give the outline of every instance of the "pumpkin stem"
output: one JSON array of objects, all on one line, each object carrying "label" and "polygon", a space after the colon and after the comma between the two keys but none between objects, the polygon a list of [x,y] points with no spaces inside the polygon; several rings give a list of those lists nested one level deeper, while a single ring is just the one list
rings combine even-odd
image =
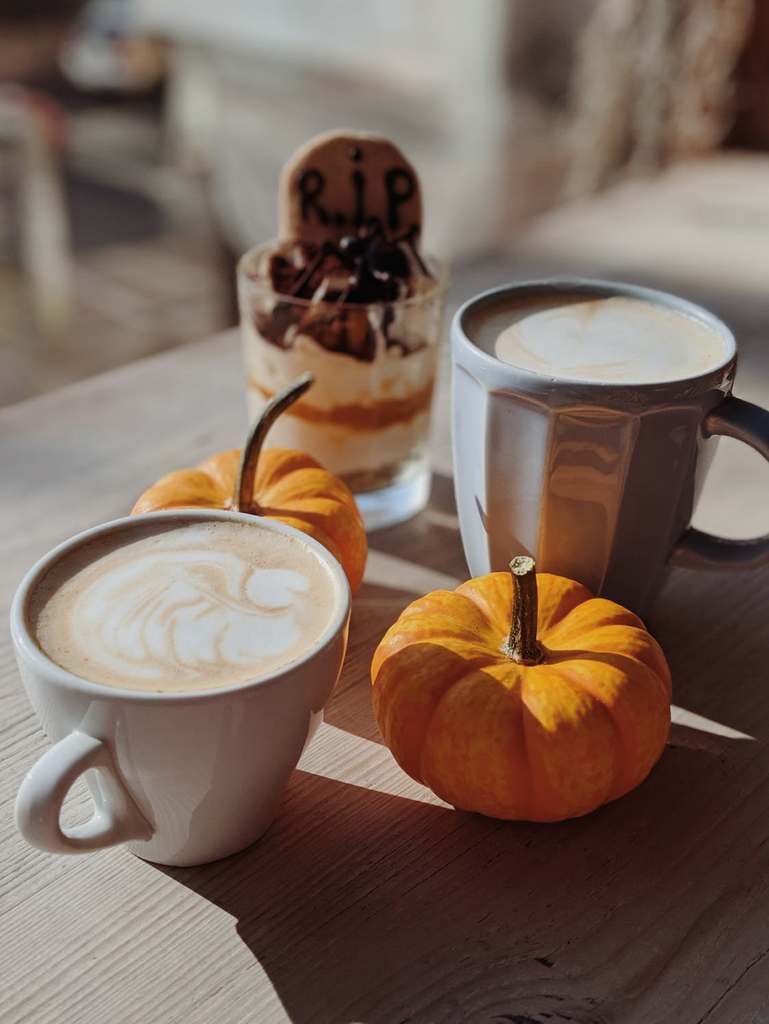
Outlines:
[{"label": "pumpkin stem", "polygon": [[235,482],[231,508],[236,511],[258,514],[259,510],[253,499],[254,486],[258,459],[266,436],[274,421],[291,405],[304,394],[314,382],[314,375],[308,372],[301,375],[298,379],[271,398],[264,407],[252,426],[242,451]]},{"label": "pumpkin stem", "polygon": [[504,651],[510,659],[519,664],[530,665],[539,663],[543,657],[543,652],[537,641],[538,599],[535,560],[528,556],[518,556],[509,563],[513,584],[513,601],[511,627],[508,639],[504,645]]}]

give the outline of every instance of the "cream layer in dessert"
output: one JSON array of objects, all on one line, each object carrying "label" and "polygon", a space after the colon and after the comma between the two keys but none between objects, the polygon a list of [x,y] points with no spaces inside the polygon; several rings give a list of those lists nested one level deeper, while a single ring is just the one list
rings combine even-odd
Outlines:
[{"label": "cream layer in dessert", "polygon": [[[417,329],[428,326],[427,343],[409,352],[379,343],[373,361],[363,361],[343,352],[335,352],[321,346],[311,336],[297,331],[288,348],[279,348],[262,336],[253,322],[242,321],[243,348],[250,414],[256,416],[269,398],[308,370],[315,375],[315,383],[310,392],[290,409],[272,426],[268,444],[307,451],[331,471],[346,477],[380,471],[389,466],[420,458],[426,449],[430,423],[430,408],[437,360],[437,328],[433,325],[416,324]],[[399,311],[398,320],[407,321],[410,314],[408,305]],[[411,319],[419,321],[423,314],[415,309]]]}]

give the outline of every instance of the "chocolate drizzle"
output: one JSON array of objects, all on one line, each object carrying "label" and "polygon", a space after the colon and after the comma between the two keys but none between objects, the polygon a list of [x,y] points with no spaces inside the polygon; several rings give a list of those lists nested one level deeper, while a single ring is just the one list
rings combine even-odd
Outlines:
[{"label": "chocolate drizzle", "polygon": [[[338,244],[329,240],[321,245],[286,243],[269,255],[263,273],[254,275],[258,281],[266,276],[273,291],[286,297],[302,299],[318,305],[307,305],[278,302],[266,309],[258,302],[254,309],[254,324],[265,339],[280,348],[290,348],[295,334],[300,332],[309,336],[329,351],[343,352],[363,361],[373,361],[376,356],[378,332],[383,336],[386,346],[406,354],[424,346],[424,342],[389,337],[389,332],[395,318],[392,304],[414,295],[416,279],[433,279],[415,247],[418,229],[414,228],[392,239],[387,238],[379,222],[373,219],[356,233],[344,236]],[[374,308],[350,308],[352,304]]]}]

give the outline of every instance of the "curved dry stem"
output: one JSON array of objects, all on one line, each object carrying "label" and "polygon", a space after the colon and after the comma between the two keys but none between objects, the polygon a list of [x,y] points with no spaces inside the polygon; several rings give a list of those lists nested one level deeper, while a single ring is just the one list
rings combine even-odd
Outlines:
[{"label": "curved dry stem", "polygon": [[302,396],[314,382],[314,375],[308,372],[302,375],[295,381],[270,399],[252,426],[242,451],[235,482],[231,508],[236,511],[258,514],[260,510],[253,499],[254,486],[259,456],[267,434],[273,423],[285,410]]}]

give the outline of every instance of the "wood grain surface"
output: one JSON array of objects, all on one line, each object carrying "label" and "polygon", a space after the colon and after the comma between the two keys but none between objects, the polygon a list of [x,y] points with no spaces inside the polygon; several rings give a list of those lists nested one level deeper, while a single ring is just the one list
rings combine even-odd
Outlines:
[{"label": "wood grain surface", "polygon": [[[225,861],[194,869],[156,868],[119,849],[77,857],[50,856],[24,845],[13,824],[13,801],[22,776],[47,745],[19,683],[6,626],[0,636],[0,722],[2,769],[0,1018],[4,1024],[279,1024],[562,1024],[765,1024],[769,1019],[769,691],[767,683],[769,571],[719,576],[676,571],[648,620],[672,664],[676,708],[669,747],[647,781],[630,795],[583,819],[550,825],[504,823],[450,809],[400,771],[380,741],[370,708],[368,665],[378,640],[406,603],[430,589],[455,584],[466,576],[454,505],[448,442],[447,365],[445,360],[438,400],[434,482],[429,509],[409,523],[372,535],[367,579],[354,604],[349,658],[319,735],[295,772],[276,823],[257,845]],[[124,514],[144,487],[160,474],[237,443],[246,424],[236,337],[228,335],[136,364],[1,412],[3,504],[0,531],[1,603],[4,624],[14,589],[26,569],[53,544],[88,526]],[[715,466],[700,522],[750,533],[766,514],[766,473],[735,448]],[[76,787],[65,810],[69,822],[89,816],[89,799]],[[752,398],[769,398],[769,381],[748,372]]]}]

